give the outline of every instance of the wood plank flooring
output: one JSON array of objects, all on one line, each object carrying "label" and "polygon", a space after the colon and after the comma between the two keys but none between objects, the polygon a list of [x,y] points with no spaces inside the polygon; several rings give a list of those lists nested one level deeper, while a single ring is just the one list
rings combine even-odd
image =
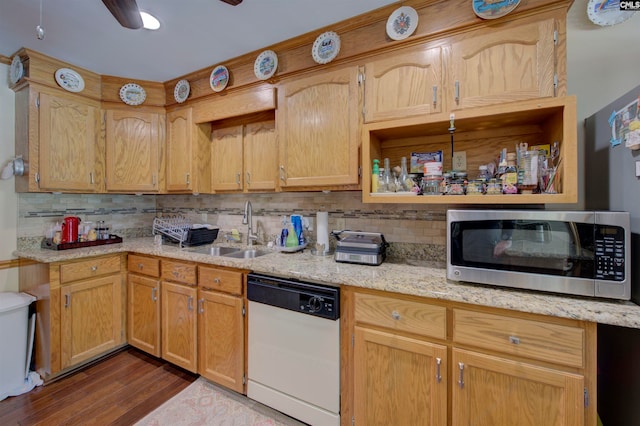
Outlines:
[{"label": "wood plank flooring", "polygon": [[0,401],[0,426],[18,425],[132,425],[197,379],[197,375],[178,368],[164,361],[152,357],[133,348],[128,348],[110,357],[61,379],[37,388],[28,393]]}]

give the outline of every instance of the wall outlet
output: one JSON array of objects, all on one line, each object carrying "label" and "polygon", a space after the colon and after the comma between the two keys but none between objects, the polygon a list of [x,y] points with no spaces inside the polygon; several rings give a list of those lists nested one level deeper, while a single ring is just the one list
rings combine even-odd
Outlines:
[{"label": "wall outlet", "polygon": [[636,161],[635,164],[635,173],[636,177],[640,177],[640,161]]},{"label": "wall outlet", "polygon": [[208,215],[207,212],[201,212],[201,221],[205,223],[206,223],[208,219]]},{"label": "wall outlet", "polygon": [[467,166],[466,157],[466,153],[465,151],[461,151],[459,152],[454,152],[453,158],[452,161],[452,169],[455,171],[466,171]]}]

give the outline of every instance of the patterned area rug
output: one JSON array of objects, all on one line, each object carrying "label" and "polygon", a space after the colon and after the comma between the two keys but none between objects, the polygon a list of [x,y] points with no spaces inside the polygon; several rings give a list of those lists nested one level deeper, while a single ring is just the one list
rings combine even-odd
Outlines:
[{"label": "patterned area rug", "polygon": [[204,425],[227,426],[302,426],[305,425],[279,412],[243,396],[214,385],[200,376],[198,379],[181,392],[166,402],[137,423],[136,426],[187,426]]}]

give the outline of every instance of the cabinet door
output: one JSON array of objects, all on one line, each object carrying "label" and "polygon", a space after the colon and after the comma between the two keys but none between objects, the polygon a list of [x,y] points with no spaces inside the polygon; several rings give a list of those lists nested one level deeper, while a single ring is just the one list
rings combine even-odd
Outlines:
[{"label": "cabinet door", "polygon": [[280,184],[281,188],[310,187],[328,187],[336,185],[349,185],[358,183],[358,153],[360,137],[360,121],[358,89],[357,81],[358,71],[356,66],[340,70],[320,73],[314,76],[285,83],[278,92],[279,99],[277,124],[278,129],[280,168]]},{"label": "cabinet door", "polygon": [[386,332],[355,326],[354,360],[355,370],[354,379],[355,423],[361,425],[447,425],[447,348],[443,346]]},{"label": "cabinet door", "polygon": [[194,147],[192,109],[189,108],[168,112],[166,124],[167,128],[166,140],[167,150],[166,173],[166,181],[167,191],[191,191],[194,189],[193,180],[193,151]]},{"label": "cabinet door", "polygon": [[245,181],[245,189],[249,191],[271,190],[275,190],[277,185],[277,164],[278,152],[275,122],[271,120],[262,122],[247,124],[244,130],[244,159]]},{"label": "cabinet door", "polygon": [[157,113],[133,111],[108,110],[106,114],[106,189],[112,191],[158,192],[159,154],[159,117]]},{"label": "cabinet door", "polygon": [[62,369],[72,366],[114,348],[123,341],[121,293],[122,287],[120,274],[88,280],[62,286],[61,291],[61,365]]},{"label": "cabinet door", "polygon": [[197,355],[196,351],[197,335],[196,299],[198,290],[194,287],[162,281],[161,302],[162,310],[161,314],[162,344],[162,358],[192,372],[197,372]]},{"label": "cabinet door", "polygon": [[584,425],[584,377],[579,375],[464,350],[453,348],[452,365],[453,378],[452,390],[452,425],[479,425],[504,426],[519,425],[523,426],[556,425]]},{"label": "cabinet door", "polygon": [[243,298],[214,292],[199,291],[199,312],[198,327],[199,331],[198,360],[199,364],[198,373],[210,380],[240,393],[244,392],[243,378],[244,374],[244,329]]},{"label": "cabinet door", "polygon": [[160,344],[160,284],[159,280],[146,277],[134,274],[128,274],[128,342],[133,346],[157,357],[161,357]]},{"label": "cabinet door", "polygon": [[212,189],[222,191],[242,191],[243,187],[243,125],[237,125],[214,130],[211,135],[212,147],[211,151],[212,159]]},{"label": "cabinet door", "polygon": [[499,31],[491,28],[468,34],[461,40],[450,45],[449,84],[453,86],[448,89],[453,101],[451,105],[452,110],[528,99],[554,96],[555,53],[554,34],[555,24],[554,19],[523,25]]},{"label": "cabinet door", "polygon": [[442,68],[440,47],[392,55],[388,55],[384,58],[365,64],[364,100],[365,104],[365,122],[379,121],[388,119],[403,118],[409,116],[429,114],[442,111]]},{"label": "cabinet door", "polygon": [[50,190],[61,190],[94,192],[96,183],[95,168],[96,159],[95,154],[95,148],[99,132],[99,111],[97,107],[89,103],[85,103],[80,99],[40,93],[39,100],[40,104],[39,127],[40,138],[39,142],[40,188]]}]

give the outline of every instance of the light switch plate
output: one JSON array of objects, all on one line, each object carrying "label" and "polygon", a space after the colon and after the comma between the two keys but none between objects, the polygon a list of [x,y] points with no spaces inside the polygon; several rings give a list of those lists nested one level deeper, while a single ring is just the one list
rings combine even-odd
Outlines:
[{"label": "light switch plate", "polygon": [[455,171],[466,171],[467,166],[466,157],[466,152],[464,151],[459,151],[454,153],[452,161],[452,169]]},{"label": "light switch plate", "polygon": [[635,164],[635,173],[636,177],[640,177],[640,161],[636,161]]}]

